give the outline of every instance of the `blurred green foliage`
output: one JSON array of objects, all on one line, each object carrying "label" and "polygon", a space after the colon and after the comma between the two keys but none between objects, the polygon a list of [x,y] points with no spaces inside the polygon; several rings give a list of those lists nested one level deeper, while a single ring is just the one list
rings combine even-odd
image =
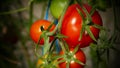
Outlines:
[{"label": "blurred green foliage", "polygon": [[[18,61],[14,53],[14,51],[16,48],[16,44],[20,39],[20,28],[22,25],[23,24],[19,25],[17,24],[21,22],[20,20],[21,19],[15,16],[16,15],[20,16],[19,15],[19,13],[17,13],[14,15],[10,14],[6,15],[0,15],[0,68],[9,68],[7,67],[12,68],[17,68],[19,62]],[[15,4],[19,2],[18,0],[0,0],[0,13],[9,11],[11,10],[11,6],[14,5],[16,5],[15,9],[16,8],[20,7],[20,3],[17,5]]]},{"label": "blurred green foliage", "polygon": [[[23,2],[20,0],[0,0],[0,68],[9,68],[7,67],[12,68],[35,68],[36,64],[35,66],[33,59],[34,59],[33,57],[31,61],[31,57],[29,53],[30,49],[31,50],[30,46],[31,47],[33,48],[31,44],[30,43],[28,48],[27,46],[30,40],[29,35],[29,19],[23,17],[25,16],[21,15],[23,14],[21,13],[25,11],[15,12],[14,11],[15,9],[15,11],[20,9],[24,7],[28,7],[28,5],[30,0],[26,0],[26,2],[28,2],[26,5],[27,6],[24,6],[24,2]],[[48,0],[34,0],[34,3],[38,3],[45,2]],[[27,11],[26,15],[28,13],[29,16],[29,12],[27,10],[26,13]],[[12,12],[13,10],[13,13],[10,12]],[[34,55],[33,53],[32,55]]]}]

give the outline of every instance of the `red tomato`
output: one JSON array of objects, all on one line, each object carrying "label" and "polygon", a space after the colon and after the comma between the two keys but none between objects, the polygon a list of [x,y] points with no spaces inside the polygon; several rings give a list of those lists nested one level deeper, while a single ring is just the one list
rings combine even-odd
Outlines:
[{"label": "red tomato", "polygon": [[[66,58],[69,59],[69,60],[73,58],[77,59],[78,60],[85,64],[86,63],[86,58],[85,55],[82,50],[80,49],[74,55],[69,56],[69,58]],[[71,60],[71,62],[70,62],[70,66],[69,66],[70,68],[83,68],[84,66],[74,61],[74,60]],[[66,68],[66,63],[67,63],[67,61],[63,62],[59,64],[59,68]],[[73,53],[74,48],[72,48],[70,49],[70,53]],[[63,55],[65,53],[62,51],[60,52],[60,55]],[[65,59],[65,58],[62,58],[62,59]],[[68,56],[68,55],[67,55]]]},{"label": "red tomato", "polygon": [[[52,23],[46,20],[38,20],[36,21],[35,21],[32,25],[30,29],[30,36],[35,43],[38,43],[38,41],[42,33],[41,29],[40,28],[42,25],[44,29],[44,30],[48,29],[48,28],[50,25]],[[40,41],[40,44],[44,44],[44,40],[42,38]],[[55,27],[55,25],[53,25],[50,29],[51,32]],[[54,37],[50,37],[50,40],[54,39],[52,38]]]},{"label": "red tomato", "polygon": [[[94,41],[85,30],[84,34],[83,32],[82,38],[79,42],[80,33],[82,26],[82,20],[83,22],[82,18],[78,12],[76,8],[80,8],[79,9],[84,15],[85,16],[86,16],[84,12],[81,8],[79,4],[74,4],[70,6],[69,6],[64,16],[64,18],[62,22],[61,33],[69,38],[65,38],[65,41],[68,43],[69,47],[74,47],[79,44],[80,44],[80,48],[82,48],[88,46],[89,46],[90,43],[94,42]],[[92,17],[92,22],[99,25],[102,25],[102,20],[98,12],[96,10],[91,17]],[[92,26],[90,26],[90,29],[96,39],[99,37],[99,32],[101,30]],[[87,10],[89,13],[92,7],[87,5],[86,3],[84,6]]]}]

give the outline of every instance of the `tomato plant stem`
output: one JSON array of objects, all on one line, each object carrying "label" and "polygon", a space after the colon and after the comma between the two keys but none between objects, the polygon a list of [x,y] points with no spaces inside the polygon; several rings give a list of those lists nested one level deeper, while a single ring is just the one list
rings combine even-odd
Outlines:
[{"label": "tomato plant stem", "polygon": [[41,13],[40,19],[43,19],[44,18],[45,10],[46,3],[44,4],[43,5]]},{"label": "tomato plant stem", "polygon": [[31,0],[29,4],[29,18],[30,16],[29,21],[30,27],[33,21],[32,18],[33,20],[33,0]]},{"label": "tomato plant stem", "polygon": [[61,28],[63,18],[68,6],[69,6],[69,5],[71,1],[72,0],[68,1],[66,6],[61,16],[59,21],[58,22],[58,23],[55,28],[52,32],[47,33],[47,35],[51,36],[52,35],[58,30],[59,33]]},{"label": "tomato plant stem", "polygon": [[28,5],[27,7],[16,9],[18,10],[13,10],[5,12],[1,12],[0,15],[13,14],[14,13],[21,12],[27,10],[28,10]]}]

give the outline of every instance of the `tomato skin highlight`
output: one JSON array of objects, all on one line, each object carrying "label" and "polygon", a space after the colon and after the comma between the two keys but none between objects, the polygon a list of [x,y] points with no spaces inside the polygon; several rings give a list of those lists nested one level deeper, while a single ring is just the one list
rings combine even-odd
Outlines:
[{"label": "tomato skin highlight", "polygon": [[[73,57],[85,64],[86,62],[86,58],[84,52],[80,49],[75,53],[75,55],[71,57]],[[84,66],[80,64],[76,63],[78,62],[72,61],[70,62],[70,66],[68,67],[73,68],[84,68]],[[66,60],[65,62],[63,62],[59,64],[59,68],[66,68],[67,62]],[[70,52],[73,52],[74,48],[70,48]],[[61,50],[60,55],[63,55],[65,53],[62,51]],[[64,59],[63,57],[62,59]]]},{"label": "tomato skin highlight", "polygon": [[[66,36],[68,37],[63,39],[68,43],[68,44],[70,48],[73,47],[73,48],[77,46],[79,44],[80,44],[80,48],[86,47],[90,45],[90,43],[94,42],[94,41],[89,35],[87,32],[84,32],[81,40],[79,42],[80,32],[82,28],[82,22],[83,22],[82,18],[78,12],[76,8],[77,8],[82,12],[85,17],[86,17],[85,13],[84,12],[80,6],[79,4],[74,4],[70,6],[69,6],[65,14],[62,22],[61,33]],[[93,23],[98,25],[102,25],[102,20],[98,12],[96,11],[95,10],[92,16],[91,15],[92,21]],[[101,30],[92,26],[90,26],[90,29],[96,39],[98,39],[99,35],[99,31]],[[88,10],[86,11],[90,12],[92,7],[86,4],[84,4],[84,7]]]},{"label": "tomato skin highlight", "polygon": [[[41,29],[40,28],[42,25],[45,31],[50,25],[52,23],[46,20],[38,20],[34,22],[30,28],[30,36],[32,40],[36,43],[38,43],[40,37],[42,33]],[[40,41],[40,43],[41,45],[45,43],[44,42],[43,37]],[[54,24],[50,29],[50,31],[54,30],[55,26]],[[51,42],[53,40],[53,36],[51,36],[50,39]]]}]

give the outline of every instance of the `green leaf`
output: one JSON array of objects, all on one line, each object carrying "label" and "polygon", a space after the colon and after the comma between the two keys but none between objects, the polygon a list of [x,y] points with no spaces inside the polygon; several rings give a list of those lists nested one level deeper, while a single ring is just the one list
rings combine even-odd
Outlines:
[{"label": "green leaf", "polygon": [[73,53],[74,54],[79,50],[79,46],[81,45],[77,45],[74,50]]},{"label": "green leaf", "polygon": [[76,9],[82,18],[82,20],[85,20],[85,18],[83,14],[79,9],[80,8],[76,8]]},{"label": "green leaf", "polygon": [[87,0],[88,4],[89,4],[94,7],[95,6],[97,7],[95,8],[103,11],[107,10],[106,9],[108,4],[106,0]]},{"label": "green leaf", "polygon": [[81,65],[86,65],[84,63],[77,59],[74,59],[74,61]]},{"label": "green leaf", "polygon": [[83,24],[80,32],[80,36],[78,40],[79,42],[82,38],[82,36],[85,30],[85,26]]},{"label": "green leaf", "polygon": [[67,41],[62,40],[64,44],[64,46],[66,50],[66,52],[69,52],[69,48],[67,43],[65,42]]},{"label": "green leaf", "polygon": [[45,35],[44,39],[45,43],[44,44],[43,50],[43,54],[45,54],[49,51],[51,43],[50,45],[49,41],[49,37],[46,37]]},{"label": "green leaf", "polygon": [[50,40],[48,35],[45,34],[49,32],[46,31],[43,31],[40,38],[43,38],[44,39],[43,52],[43,56],[45,54],[49,51],[51,44],[50,42],[49,44],[49,40]]},{"label": "green leaf", "polygon": [[63,59],[59,61],[58,60],[58,64],[65,62],[66,60]]},{"label": "green leaf", "polygon": [[58,33],[57,34],[55,37],[60,38],[66,38],[68,37],[62,34]]},{"label": "green leaf", "polygon": [[64,47],[64,43],[61,38],[60,40],[59,38],[59,42],[62,49],[65,54],[67,52],[65,46]]},{"label": "green leaf", "polygon": [[53,60],[57,60],[63,58],[65,57],[62,55],[57,55],[53,57],[52,56]]},{"label": "green leaf", "polygon": [[[105,30],[101,30],[99,33],[99,37],[100,41],[104,40],[107,40],[108,36],[107,35],[107,31]],[[103,41],[103,42],[104,42],[105,41]]]},{"label": "green leaf", "polygon": [[51,27],[55,24],[53,23],[51,23],[47,29],[47,31],[50,31]]},{"label": "green leaf", "polygon": [[86,21],[88,21],[84,23],[89,24],[92,20],[91,16],[85,7],[83,6],[82,8],[86,15]]},{"label": "green leaf", "polygon": [[102,26],[97,24],[92,24],[92,26],[101,30],[105,30],[106,29]]},{"label": "green leaf", "polygon": [[66,68],[70,68],[70,64],[71,63],[67,62]]},{"label": "green leaf", "polygon": [[90,43],[90,48],[94,51],[96,51],[97,47],[97,44],[92,43],[91,45]]},{"label": "green leaf", "polygon": [[90,37],[95,41],[97,41],[90,29],[90,26],[86,26],[85,28]]},{"label": "green leaf", "polygon": [[36,45],[34,51],[35,51],[35,55],[38,57],[42,56],[38,53],[38,45]]}]

